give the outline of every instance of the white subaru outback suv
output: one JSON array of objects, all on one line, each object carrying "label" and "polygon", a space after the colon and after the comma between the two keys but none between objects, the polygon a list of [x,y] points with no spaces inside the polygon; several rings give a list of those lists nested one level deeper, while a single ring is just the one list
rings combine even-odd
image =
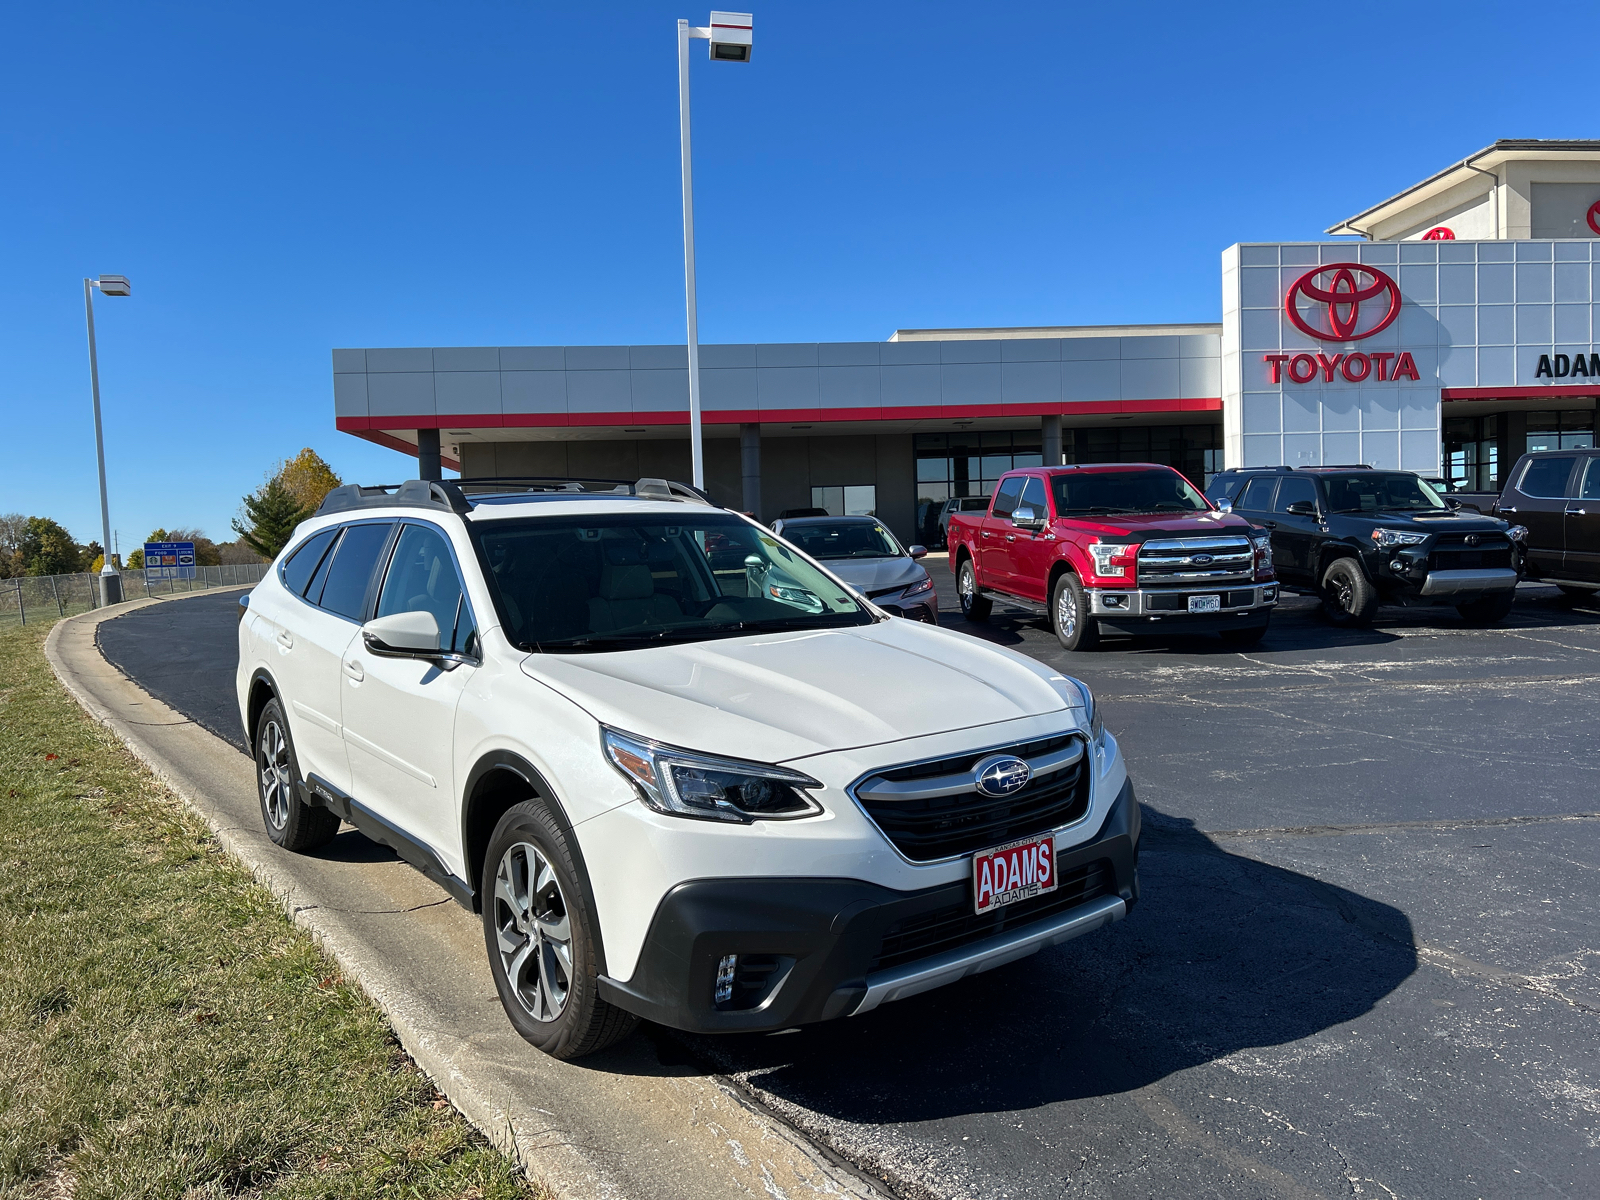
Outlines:
[{"label": "white subaru outback suv", "polygon": [[1115,739],[1103,730],[1087,687],[1027,657],[937,626],[889,617],[768,529],[677,484],[644,480],[617,486],[560,481],[407,483],[394,488],[336,488],[248,598],[240,628],[239,705],[257,764],[262,815],[275,843],[302,852],[329,841],[344,820],[395,851],[481,917],[491,970],[510,1022],[533,1045],[564,1059],[593,1052],[625,1035],[638,1017],[697,1032],[762,1031],[854,1015],[1013,960],[1119,920],[1136,900],[1139,809]]}]

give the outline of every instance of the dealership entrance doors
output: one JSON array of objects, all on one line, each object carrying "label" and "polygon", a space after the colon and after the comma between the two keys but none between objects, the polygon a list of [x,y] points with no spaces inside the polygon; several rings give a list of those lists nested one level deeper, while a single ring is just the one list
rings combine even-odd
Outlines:
[{"label": "dealership entrance doors", "polygon": [[1499,491],[1504,485],[1506,475],[1525,452],[1589,447],[1596,444],[1596,400],[1591,397],[1560,398],[1566,407],[1552,407],[1550,398],[1506,397],[1444,402],[1442,414],[1442,464],[1444,476],[1455,490],[1486,492]]}]

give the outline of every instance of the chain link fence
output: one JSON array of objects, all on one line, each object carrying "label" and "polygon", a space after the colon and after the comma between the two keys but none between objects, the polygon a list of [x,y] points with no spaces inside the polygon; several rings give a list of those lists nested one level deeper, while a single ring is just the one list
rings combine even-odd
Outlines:
[{"label": "chain link fence", "polygon": [[[97,574],[83,573],[71,575],[29,576],[0,580],[0,628],[84,612],[97,607]],[[270,563],[196,566],[196,578],[191,580],[147,579],[143,570],[125,570],[121,572],[123,596],[125,600],[226,587],[256,584],[272,568]]]}]

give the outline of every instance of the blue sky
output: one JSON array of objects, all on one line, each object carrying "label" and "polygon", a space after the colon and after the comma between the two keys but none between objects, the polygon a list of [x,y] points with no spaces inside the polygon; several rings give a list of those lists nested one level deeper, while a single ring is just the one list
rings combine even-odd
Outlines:
[{"label": "blue sky", "polygon": [[[195,525],[217,538],[272,461],[312,445],[349,479],[385,482],[407,474],[407,459],[333,430],[330,347],[670,342],[683,340],[674,24],[708,12],[660,2],[593,6],[516,3],[251,6],[10,4],[0,14],[0,424],[9,442],[0,509],[56,516],[84,541],[99,534],[81,287],[83,275],[128,274],[134,296],[97,302],[113,522],[125,552],[155,526]],[[902,327],[1218,320],[1218,253],[1232,242],[1305,238],[1500,137],[1600,136],[1584,55],[1593,9],[1576,5],[1122,5],[800,4],[757,5],[755,61],[746,67],[692,60],[702,341],[874,340]]]}]

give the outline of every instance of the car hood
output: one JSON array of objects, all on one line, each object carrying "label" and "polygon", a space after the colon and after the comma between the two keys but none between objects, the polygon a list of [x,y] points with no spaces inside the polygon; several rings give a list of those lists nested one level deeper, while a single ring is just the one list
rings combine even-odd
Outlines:
[{"label": "car hood", "polygon": [[925,569],[916,561],[904,556],[892,557],[818,560],[826,569],[848,584],[867,594],[891,588],[902,588],[920,580],[926,575]]},{"label": "car hood", "polygon": [[523,672],[559,692],[606,725],[672,745],[756,761],[779,762],[812,754],[930,735],[1064,710],[1081,704],[1074,686],[1057,672],[1017,653],[923,623],[886,619],[869,626],[757,635],[617,652],[575,655],[531,654],[521,663]]},{"label": "car hood", "polygon": [[1211,511],[1202,513],[1120,514],[1085,515],[1063,518],[1076,530],[1114,537],[1131,537],[1139,540],[1160,535],[1187,536],[1206,536],[1220,534],[1248,534],[1251,526],[1242,516]]},{"label": "car hood", "polygon": [[1502,531],[1508,527],[1506,521],[1476,512],[1466,513],[1455,511],[1424,515],[1408,512],[1377,511],[1365,513],[1329,514],[1334,518],[1341,518],[1377,527],[1405,528],[1427,533],[1460,533]]}]

